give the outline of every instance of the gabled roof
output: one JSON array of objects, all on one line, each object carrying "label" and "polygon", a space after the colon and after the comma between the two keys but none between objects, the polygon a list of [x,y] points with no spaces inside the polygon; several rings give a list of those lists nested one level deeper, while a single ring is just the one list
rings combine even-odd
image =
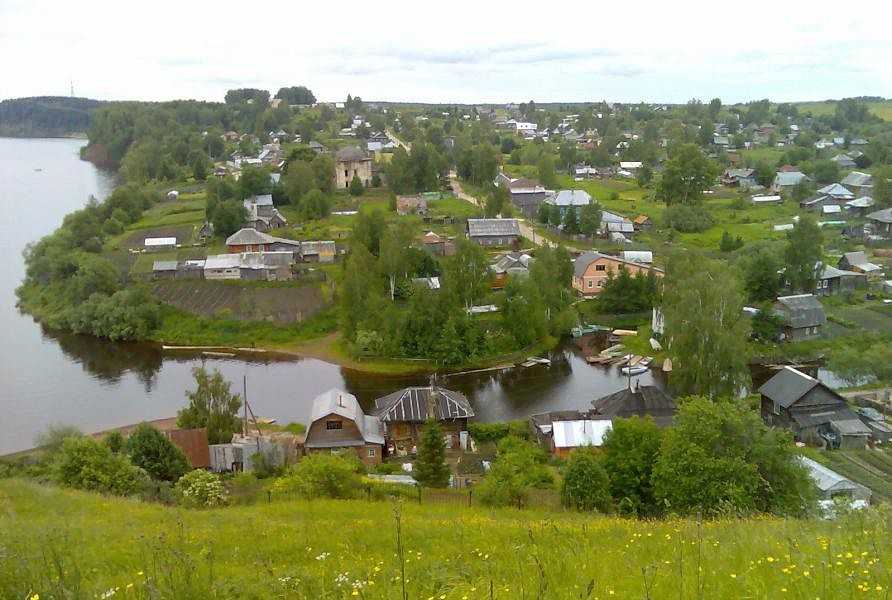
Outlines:
[{"label": "gabled roof", "polygon": [[535,259],[526,253],[512,252],[500,256],[498,260],[491,265],[490,269],[497,274],[505,273],[510,269],[528,269]]},{"label": "gabled roof", "polygon": [[[574,273],[575,277],[582,277],[590,264],[595,261],[601,259],[606,259],[628,265],[632,265],[640,268],[647,265],[614,256],[597,252],[586,252],[575,259],[574,264]],[[657,267],[649,266],[650,269],[662,273],[663,271]]]},{"label": "gabled roof", "polygon": [[784,408],[788,408],[814,388],[823,385],[820,381],[790,366],[785,366],[759,388],[758,392]]},{"label": "gabled roof", "polygon": [[375,400],[375,409],[371,412],[383,422],[423,422],[431,418],[441,421],[474,417],[475,414],[467,398],[459,392],[437,387],[409,387]]},{"label": "gabled roof", "polygon": [[559,207],[580,206],[585,206],[590,204],[592,200],[591,195],[584,190],[573,189],[575,190],[561,190],[555,194],[545,199],[545,202]]},{"label": "gabled roof", "polygon": [[520,236],[519,224],[517,219],[467,219],[469,237],[479,236]]},{"label": "gabled roof", "polygon": [[867,215],[867,218],[884,223],[892,223],[892,208],[888,208],[873,212]]},{"label": "gabled roof", "polygon": [[805,174],[798,171],[782,171],[777,173],[774,182],[775,186],[794,186],[805,180],[806,181],[810,179]]},{"label": "gabled roof", "polygon": [[243,228],[238,231],[227,238],[226,245],[249,245],[268,244],[273,242],[274,238],[264,233],[252,228]]},{"label": "gabled roof", "polygon": [[821,272],[819,279],[831,279],[849,276],[856,277],[861,277],[863,274],[851,271],[843,270],[837,268],[830,265],[824,265]]},{"label": "gabled roof", "polygon": [[263,194],[249,197],[245,199],[245,204],[254,204],[258,206],[273,206],[273,200],[271,194]]},{"label": "gabled roof", "polygon": [[795,295],[778,297],[775,303],[781,305],[785,310],[781,311],[784,315],[785,324],[795,329],[823,325],[826,323],[826,317],[822,305],[813,294],[801,294]]},{"label": "gabled roof", "polygon": [[592,404],[596,413],[609,418],[628,418],[634,416],[650,416],[661,426],[669,425],[676,412],[676,405],[673,399],[663,390],[654,386],[641,386],[634,389],[624,388],[616,392],[593,401]]},{"label": "gabled roof", "polygon": [[856,186],[860,187],[872,185],[872,175],[865,173],[856,171],[852,171],[842,179],[840,183],[845,186]]},{"label": "gabled roof", "polygon": [[876,204],[872,197],[868,196],[863,196],[847,202],[845,206],[852,208],[868,208]]},{"label": "gabled roof", "polygon": [[835,198],[853,198],[854,196],[852,192],[839,183],[833,183],[817,190],[817,194],[831,196]]},{"label": "gabled roof", "polygon": [[[384,444],[381,420],[374,416],[365,415],[355,396],[339,389],[333,388],[319,395],[314,399],[311,414],[311,424],[327,416],[334,414],[355,422],[364,442],[372,444]],[[306,446],[313,447],[314,445],[309,439]]]},{"label": "gabled roof", "polygon": [[818,489],[825,494],[848,492],[862,492],[866,489],[825,466],[809,458],[802,456],[798,456],[797,459],[809,472],[811,478]]}]

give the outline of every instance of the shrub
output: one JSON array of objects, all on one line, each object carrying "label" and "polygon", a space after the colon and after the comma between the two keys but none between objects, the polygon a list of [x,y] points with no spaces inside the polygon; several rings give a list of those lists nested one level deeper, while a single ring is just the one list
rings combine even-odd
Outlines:
[{"label": "shrub", "polygon": [[402,474],[403,470],[401,465],[398,463],[390,463],[385,462],[375,465],[374,472],[378,474]]},{"label": "shrub", "polygon": [[191,507],[215,507],[225,505],[228,501],[228,493],[219,477],[215,474],[199,469],[184,474],[176,483],[175,489],[180,500],[185,505]]},{"label": "shrub", "polygon": [[319,453],[313,453],[303,459],[290,469],[286,475],[277,479],[273,485],[273,490],[279,492],[293,492],[307,498],[323,497],[332,498],[351,498],[358,495],[361,485],[359,473],[363,468],[357,459]]},{"label": "shrub", "polygon": [[355,196],[359,196],[363,194],[364,188],[362,182],[358,176],[354,175],[349,185],[349,191],[350,195]]},{"label": "shrub", "polygon": [[284,431],[292,433],[296,435],[301,435],[305,433],[307,429],[306,425],[304,423],[296,422],[291,422],[284,427]]},{"label": "shrub", "polygon": [[109,448],[92,438],[84,437],[67,437],[63,442],[54,462],[53,469],[54,479],[62,485],[87,490],[123,495],[135,493],[146,478],[144,472],[134,466],[126,456],[113,453]]},{"label": "shrub", "polygon": [[125,450],[134,464],[142,468],[155,479],[173,482],[181,478],[189,469],[189,464],[183,452],[158,430],[146,423],[142,423],[135,428],[128,438],[125,445]]},{"label": "shrub", "polygon": [[282,475],[284,471],[283,461],[280,458],[278,447],[257,452],[252,455],[253,469],[254,475],[259,479],[265,479]]},{"label": "shrub", "polygon": [[414,466],[413,472],[415,480],[422,485],[432,487],[447,487],[450,477],[450,470],[445,460],[445,443],[442,429],[436,421],[428,420],[423,429],[417,459]]},{"label": "shrub", "polygon": [[493,506],[521,506],[526,502],[529,488],[547,488],[553,486],[553,477],[546,466],[547,456],[537,447],[528,442],[509,435],[499,443],[499,453],[490,470],[478,488],[478,495],[482,503]]},{"label": "shrub", "polygon": [[529,426],[526,420],[513,420],[515,421],[492,423],[481,423],[473,422],[468,425],[469,434],[479,443],[488,442],[497,442],[510,435],[523,439],[530,439],[530,433]]},{"label": "shrub", "polygon": [[615,419],[612,428],[605,436],[602,448],[604,457],[604,466],[609,476],[610,492],[620,513],[643,516],[651,516],[659,513],[659,508],[654,498],[652,478],[652,472],[660,451],[662,433],[652,419],[635,417],[628,419]]},{"label": "shrub", "polygon": [[571,454],[567,463],[562,486],[562,496],[567,505],[582,510],[608,512],[611,507],[611,497],[609,491],[609,479],[601,460],[593,447],[575,449]]},{"label": "shrub", "polygon": [[688,233],[701,232],[711,227],[715,223],[710,214],[706,212],[705,208],[701,206],[679,205],[673,205],[666,208],[664,216],[666,226],[674,229],[680,232]]},{"label": "shrub", "polygon": [[37,436],[36,441],[37,446],[42,448],[51,454],[60,450],[65,439],[71,437],[82,437],[83,433],[75,427],[64,425],[51,425],[42,433]]},{"label": "shrub", "polygon": [[115,430],[104,436],[102,440],[103,444],[115,453],[119,453],[124,449],[125,439],[120,431]]}]

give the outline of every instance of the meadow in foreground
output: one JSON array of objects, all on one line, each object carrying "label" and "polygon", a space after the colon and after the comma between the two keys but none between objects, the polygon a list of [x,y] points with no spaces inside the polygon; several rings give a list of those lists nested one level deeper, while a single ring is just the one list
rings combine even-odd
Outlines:
[{"label": "meadow in foreground", "polygon": [[671,519],[651,522],[577,514],[352,501],[285,502],[202,511],[173,508],[55,488],[18,480],[0,480],[0,597],[13,599],[148,598],[331,598],[464,600],[494,598],[646,598],[766,598],[889,598],[891,545],[888,534],[889,514],[878,510],[852,515],[835,522],[762,519],[704,521]]}]

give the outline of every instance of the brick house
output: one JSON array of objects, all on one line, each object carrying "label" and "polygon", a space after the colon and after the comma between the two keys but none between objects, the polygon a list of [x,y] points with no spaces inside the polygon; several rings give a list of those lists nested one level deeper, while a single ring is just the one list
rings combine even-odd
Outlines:
[{"label": "brick house", "polygon": [[633,276],[641,272],[653,271],[656,276],[660,277],[664,274],[663,270],[648,264],[625,260],[619,257],[595,252],[589,252],[581,255],[575,260],[574,265],[573,287],[582,295],[591,296],[599,293],[607,280],[610,273],[618,275],[620,268],[624,268]]},{"label": "brick house", "polygon": [[355,396],[339,389],[331,389],[314,398],[310,421],[307,431],[304,446],[306,452],[328,452],[332,454],[340,454],[355,453],[360,460],[367,465],[374,466],[381,462],[384,442],[383,425],[378,417],[364,414]]},{"label": "brick house", "polygon": [[338,151],[335,156],[335,187],[339,189],[344,189],[348,188],[354,176],[358,176],[364,186],[369,187],[372,177],[372,159],[362,150],[356,147],[347,147]]}]

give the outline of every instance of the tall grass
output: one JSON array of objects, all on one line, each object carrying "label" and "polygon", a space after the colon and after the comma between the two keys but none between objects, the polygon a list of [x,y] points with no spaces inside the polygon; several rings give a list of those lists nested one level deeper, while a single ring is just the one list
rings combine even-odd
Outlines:
[{"label": "tall grass", "polygon": [[384,502],[340,501],[287,502],[202,511],[192,511],[51,488],[17,480],[0,481],[0,597],[18,599],[37,593],[42,598],[95,598],[110,592],[109,598],[216,598],[509,599],[630,598],[665,599],[886,598],[890,582],[889,513],[873,512],[848,517],[836,523],[771,519],[705,521],[674,519],[650,522],[575,514],[406,504],[396,507]]}]

